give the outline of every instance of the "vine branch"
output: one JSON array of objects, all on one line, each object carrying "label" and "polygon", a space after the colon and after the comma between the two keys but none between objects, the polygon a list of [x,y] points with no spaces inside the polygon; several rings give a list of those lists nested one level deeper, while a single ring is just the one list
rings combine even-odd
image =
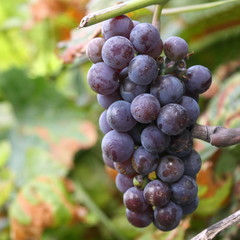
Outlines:
[{"label": "vine branch", "polygon": [[238,224],[240,223],[240,210],[218,222],[204,230],[190,240],[211,240],[218,234],[227,228],[233,225]]},{"label": "vine branch", "polygon": [[200,125],[196,124],[192,130],[192,136],[195,138],[208,142],[214,146],[219,147],[225,147],[233,145],[238,144],[240,143],[240,128],[227,128],[220,126],[208,126]]}]

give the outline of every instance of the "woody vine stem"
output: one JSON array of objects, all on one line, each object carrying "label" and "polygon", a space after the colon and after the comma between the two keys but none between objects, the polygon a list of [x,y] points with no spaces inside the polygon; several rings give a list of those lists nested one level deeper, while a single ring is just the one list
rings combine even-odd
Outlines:
[{"label": "woody vine stem", "polygon": [[[230,3],[239,0],[228,0],[190,6],[170,9],[163,9],[163,6],[170,0],[131,0],[99,11],[88,15],[83,18],[79,24],[79,28],[87,27],[103,21],[132,11],[152,5],[156,5],[154,13],[153,18],[152,24],[160,30],[160,15],[168,15],[200,10],[207,9],[221,5]],[[234,128],[230,129],[222,126],[208,126],[200,125],[196,124],[192,129],[192,136],[195,138],[200,139],[211,144],[216,147],[225,147],[235,145],[240,143],[240,128]],[[217,223],[204,230],[191,240],[209,240],[213,239],[216,235],[228,227],[240,223],[240,211],[238,211]]]}]

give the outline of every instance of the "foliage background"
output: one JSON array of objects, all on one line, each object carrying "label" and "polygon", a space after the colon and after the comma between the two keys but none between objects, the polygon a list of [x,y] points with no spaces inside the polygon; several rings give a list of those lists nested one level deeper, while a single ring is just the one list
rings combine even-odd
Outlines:
[{"label": "foliage background", "polygon": [[[83,16],[91,12],[116,4],[116,0],[37,0],[33,1],[23,0],[1,1],[0,12],[0,191],[0,239],[41,239],[45,240],[82,239],[97,239],[178,240],[189,239],[203,229],[239,209],[240,203],[240,163],[239,159],[240,149],[239,145],[222,149],[218,149],[197,140],[195,146],[201,154],[204,166],[198,176],[200,204],[195,214],[185,219],[177,229],[169,233],[158,232],[151,226],[144,229],[137,229],[131,226],[125,218],[121,195],[116,189],[114,183],[115,173],[105,168],[101,158],[100,143],[102,136],[98,128],[98,118],[102,110],[97,104],[95,95],[86,84],[86,75],[90,65],[84,54],[86,43],[99,32],[99,24],[80,30],[75,30]],[[202,113],[198,123],[231,127],[240,127],[240,1],[229,2],[228,4],[205,10],[162,17],[161,34],[163,40],[172,35],[177,35],[185,38],[194,54],[188,62],[188,66],[199,64],[206,66],[213,72],[213,84],[210,90],[199,99]],[[151,22],[153,6],[127,14],[132,18],[144,22]],[[240,232],[238,226],[234,226],[220,234],[216,239],[240,239]],[[191,0],[171,0],[166,7],[180,7],[193,4]],[[210,2],[198,0],[194,4]]]}]

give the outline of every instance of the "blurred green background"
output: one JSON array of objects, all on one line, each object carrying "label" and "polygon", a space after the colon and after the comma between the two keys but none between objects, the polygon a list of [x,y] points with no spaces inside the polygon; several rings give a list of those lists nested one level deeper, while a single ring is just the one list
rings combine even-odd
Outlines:
[{"label": "blurred green background", "polygon": [[[122,203],[122,194],[117,191],[114,182],[115,172],[105,168],[101,156],[100,144],[102,136],[98,128],[98,119],[103,109],[97,104],[96,96],[87,86],[86,77],[90,64],[85,55],[85,48],[88,41],[99,33],[99,24],[80,30],[76,29],[82,17],[89,13],[119,3],[113,0],[7,0],[0,3],[0,187],[0,240],[12,239],[17,240],[39,239],[48,240],[80,239],[117,240],[180,240],[189,239],[205,228],[239,209],[240,205],[240,145],[219,149],[199,141],[195,141],[195,146],[202,156],[203,166],[198,176],[200,204],[196,212],[182,221],[177,229],[169,233],[162,233],[151,226],[144,229],[138,229],[131,226],[125,218],[125,210]],[[206,66],[213,72],[213,84],[209,91],[200,97],[201,116],[198,122],[204,124],[240,127],[240,1],[230,1],[226,4],[206,10],[163,16],[161,24],[161,36],[163,40],[172,35],[177,35],[186,39],[193,53],[188,62],[188,66],[199,64]],[[128,16],[142,22],[151,22],[153,7],[130,12]],[[240,232],[238,226],[234,226],[219,235],[216,239],[240,240]],[[191,5],[191,0],[171,0],[166,7],[173,8]],[[197,0],[194,4],[212,2]]]}]

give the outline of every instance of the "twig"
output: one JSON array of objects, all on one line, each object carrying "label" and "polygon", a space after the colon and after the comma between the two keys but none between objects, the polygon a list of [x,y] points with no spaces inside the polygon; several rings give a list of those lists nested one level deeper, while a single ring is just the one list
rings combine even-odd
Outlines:
[{"label": "twig", "polygon": [[227,217],[213,225],[204,230],[198,234],[198,235],[191,239],[192,240],[211,240],[218,234],[227,228],[233,225],[238,224],[240,223],[240,210]]},{"label": "twig", "polygon": [[225,147],[233,145],[238,144],[240,143],[240,128],[228,128],[230,129],[220,126],[208,126],[200,125],[196,124],[192,130],[192,137],[197,138],[210,143],[214,146],[219,147]]}]

